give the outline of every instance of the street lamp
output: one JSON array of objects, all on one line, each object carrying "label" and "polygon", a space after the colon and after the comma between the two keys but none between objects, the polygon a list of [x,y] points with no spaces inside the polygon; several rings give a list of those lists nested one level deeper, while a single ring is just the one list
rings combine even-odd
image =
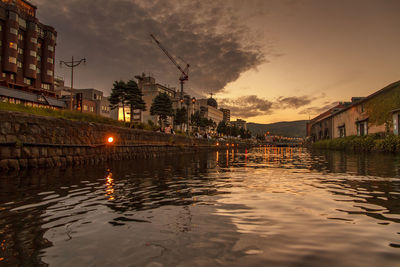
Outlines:
[{"label": "street lamp", "polygon": [[74,57],[72,55],[72,60],[69,62],[67,62],[60,60],[60,66],[61,68],[63,64],[68,67],[71,68],[71,85],[70,104],[71,106],[70,108],[72,111],[73,107],[73,79],[74,67],[76,67],[82,63],[83,61],[84,65],[86,63],[86,59],[84,58],[77,61],[74,61]]}]

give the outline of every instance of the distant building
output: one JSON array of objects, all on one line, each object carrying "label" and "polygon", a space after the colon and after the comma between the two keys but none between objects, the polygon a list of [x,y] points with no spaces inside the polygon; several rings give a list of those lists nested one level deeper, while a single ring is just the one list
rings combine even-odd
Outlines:
[{"label": "distant building", "polygon": [[[74,94],[78,94],[78,93],[82,94],[83,101],[82,110],[85,112],[93,112],[98,115],[105,117],[111,117],[111,111],[110,104],[107,98],[103,96],[103,92],[99,90],[93,88],[89,88],[87,89],[75,89],[73,90]],[[92,104],[90,103],[94,103],[94,107]]]},{"label": "distant building", "polygon": [[230,111],[229,109],[221,108],[220,109],[223,113],[223,120],[224,122],[229,124],[230,122]]},{"label": "distant building", "polygon": [[223,113],[222,111],[218,109],[218,105],[216,100],[212,97],[207,99],[200,99],[197,101],[202,115],[204,117],[213,120],[216,124],[216,125],[223,120]]},{"label": "distant building", "polygon": [[247,125],[246,121],[241,119],[237,119],[237,120],[230,123],[240,129],[243,128],[245,130],[247,130]]},{"label": "distant building", "polygon": [[154,123],[158,123],[157,117],[150,114],[150,109],[154,99],[159,93],[165,93],[170,97],[174,104],[175,109],[179,104],[179,95],[181,95],[174,90],[176,89],[157,83],[154,77],[148,76],[144,74],[135,76],[138,80],[138,88],[142,91],[143,95],[143,99],[146,105],[146,111],[134,110],[134,121],[139,121],[146,122],[151,119]]}]

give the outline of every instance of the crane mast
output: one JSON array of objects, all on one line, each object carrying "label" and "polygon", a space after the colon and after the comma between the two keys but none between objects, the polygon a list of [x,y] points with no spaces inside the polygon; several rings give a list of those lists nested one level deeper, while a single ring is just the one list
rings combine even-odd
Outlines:
[{"label": "crane mast", "polygon": [[179,79],[180,81],[181,87],[181,91],[180,95],[181,101],[183,98],[183,87],[184,81],[187,81],[188,79],[189,69],[190,65],[186,63],[186,65],[185,69],[182,68],[170,54],[162,45],[156,38],[153,34],[150,34],[151,38],[156,42],[159,47],[164,53],[178,69],[181,73],[181,75]]}]

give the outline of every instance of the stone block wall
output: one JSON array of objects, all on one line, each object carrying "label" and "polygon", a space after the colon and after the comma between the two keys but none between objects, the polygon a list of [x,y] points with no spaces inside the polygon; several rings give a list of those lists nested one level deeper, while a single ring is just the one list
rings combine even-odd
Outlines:
[{"label": "stone block wall", "polygon": [[[94,123],[75,121],[58,118],[46,117],[16,112],[0,111],[0,170],[4,171],[43,167],[48,168],[72,165],[97,164],[103,161],[154,157],[165,154],[172,153],[192,152],[197,150],[215,148],[214,143],[204,139],[195,139],[184,136],[161,133]],[[114,137],[115,141],[112,145],[106,143],[109,136]]]}]

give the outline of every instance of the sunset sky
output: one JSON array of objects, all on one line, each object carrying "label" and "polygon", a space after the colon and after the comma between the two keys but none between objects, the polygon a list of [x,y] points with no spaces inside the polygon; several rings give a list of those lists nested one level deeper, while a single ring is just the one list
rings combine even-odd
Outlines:
[{"label": "sunset sky", "polygon": [[[147,0],[114,1],[110,0],[31,0],[38,8],[37,16],[41,22],[54,26],[58,32],[56,54],[56,60],[69,60],[72,55],[77,59],[87,57],[87,65],[76,68],[74,88],[97,88],[109,94],[114,80],[127,80],[143,72],[153,74],[158,82],[178,88],[179,72],[150,38],[148,34],[153,33],[175,58],[179,56],[191,65],[189,79],[185,86],[191,94],[197,97],[207,97],[207,93],[213,92],[221,107],[231,108],[233,118],[241,118],[251,122],[266,123],[306,119],[314,116],[338,101],[349,101],[352,96],[365,96],[387,85],[400,79],[400,0],[203,0],[199,1]],[[65,77],[66,85],[70,83],[70,70],[56,66],[56,75]]]}]

